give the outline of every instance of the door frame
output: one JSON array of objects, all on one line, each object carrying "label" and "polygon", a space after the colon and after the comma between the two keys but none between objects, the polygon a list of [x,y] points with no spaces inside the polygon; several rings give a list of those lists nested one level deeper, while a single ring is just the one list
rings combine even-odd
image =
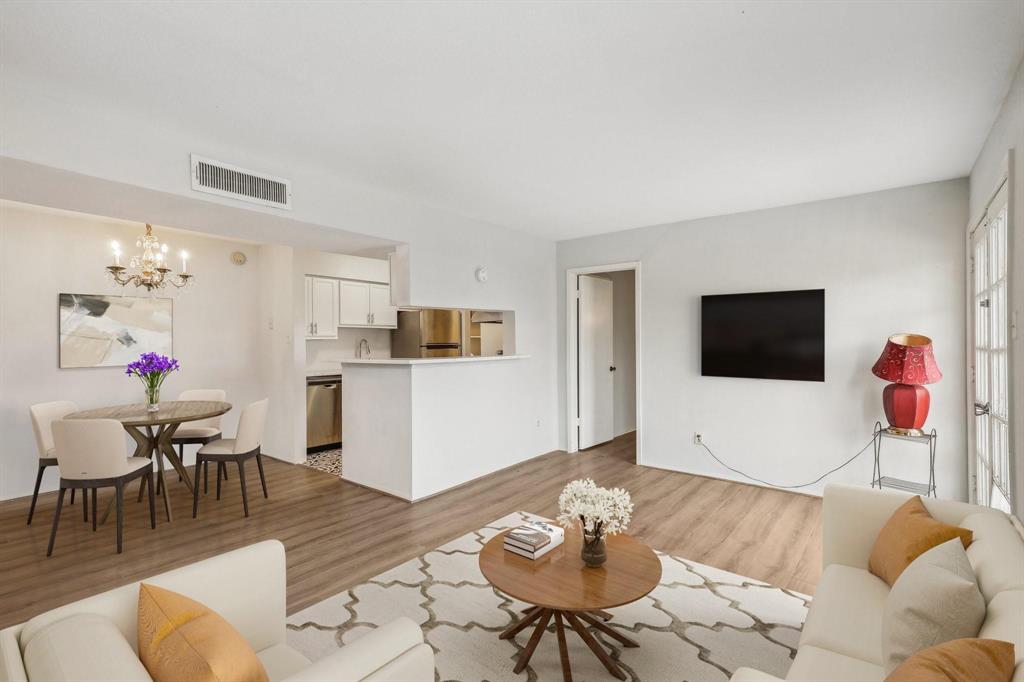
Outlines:
[{"label": "door frame", "polygon": [[975,386],[974,307],[972,257],[973,259],[973,234],[981,225],[991,204],[1005,184],[1007,191],[1007,293],[1008,333],[1007,356],[1009,425],[1008,440],[1010,455],[1009,467],[1011,504],[1014,513],[1019,515],[1024,507],[1020,498],[1024,491],[1021,481],[1022,472],[1018,470],[1017,435],[1017,388],[1014,370],[1016,365],[1015,340],[1014,335],[1016,302],[1015,291],[1014,263],[1016,243],[1015,232],[1016,199],[1015,195],[1014,150],[1010,149],[1004,157],[996,180],[977,215],[971,216],[965,230],[965,343],[966,395],[967,441],[966,445],[968,500],[972,504],[977,502],[976,423],[974,416]]},{"label": "door frame", "polygon": [[642,449],[643,420],[642,399],[642,351],[641,264],[638,260],[600,265],[570,268],[566,269],[566,374],[565,378],[566,398],[566,449],[568,453],[575,453],[579,451],[577,420],[579,399],[577,378],[578,360],[577,276],[582,275],[626,271],[634,271],[635,365],[636,426],[636,464],[643,464]]}]

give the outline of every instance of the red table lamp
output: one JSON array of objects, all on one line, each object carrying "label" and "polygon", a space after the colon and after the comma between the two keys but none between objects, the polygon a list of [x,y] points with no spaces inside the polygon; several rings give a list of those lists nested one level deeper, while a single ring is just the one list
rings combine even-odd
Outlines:
[{"label": "red table lamp", "polygon": [[923,384],[935,383],[942,378],[934,357],[931,339],[923,335],[904,333],[890,336],[885,347],[872,369],[873,374],[891,383],[883,389],[883,405],[890,432],[903,435],[922,435],[930,404],[930,394]]}]

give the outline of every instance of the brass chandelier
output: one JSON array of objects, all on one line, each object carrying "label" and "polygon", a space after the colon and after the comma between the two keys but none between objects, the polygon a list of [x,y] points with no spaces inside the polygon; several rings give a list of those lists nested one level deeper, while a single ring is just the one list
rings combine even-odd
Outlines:
[{"label": "brass chandelier", "polygon": [[187,272],[188,253],[184,250],[180,252],[181,262],[181,272],[171,276],[172,269],[167,266],[168,247],[166,243],[162,244],[152,232],[152,226],[146,223],[146,233],[137,240],[136,246],[142,249],[140,254],[133,255],[129,258],[127,267],[121,265],[122,251],[117,241],[111,243],[115,263],[106,267],[111,279],[118,284],[125,286],[132,284],[136,287],[143,287],[151,293],[155,290],[163,289],[168,283],[179,289],[189,285],[193,276]]}]

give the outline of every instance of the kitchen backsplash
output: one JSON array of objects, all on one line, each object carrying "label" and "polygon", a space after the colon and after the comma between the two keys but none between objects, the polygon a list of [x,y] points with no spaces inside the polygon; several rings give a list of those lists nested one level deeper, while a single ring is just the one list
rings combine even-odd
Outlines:
[{"label": "kitchen backsplash", "polygon": [[365,338],[369,344],[372,358],[391,358],[390,335],[390,330],[378,329],[339,328],[339,339],[333,339],[306,340],[307,366],[314,366],[338,362],[356,357],[360,340]]}]

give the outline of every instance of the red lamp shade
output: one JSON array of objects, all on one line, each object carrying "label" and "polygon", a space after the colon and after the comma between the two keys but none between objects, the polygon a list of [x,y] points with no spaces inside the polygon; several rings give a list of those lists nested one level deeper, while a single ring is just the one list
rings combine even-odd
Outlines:
[{"label": "red lamp shade", "polygon": [[927,418],[930,405],[930,395],[923,385],[939,381],[942,377],[935,360],[930,337],[914,334],[898,334],[890,337],[871,371],[877,376],[892,383],[883,390],[883,406],[891,431],[902,433],[920,433]]}]

